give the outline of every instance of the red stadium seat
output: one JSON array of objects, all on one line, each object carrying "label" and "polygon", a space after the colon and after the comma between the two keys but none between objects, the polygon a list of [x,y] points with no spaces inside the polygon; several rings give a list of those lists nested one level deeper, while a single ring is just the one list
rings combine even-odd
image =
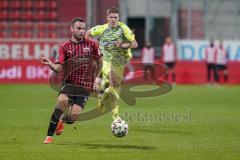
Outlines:
[{"label": "red stadium seat", "polygon": [[37,31],[45,31],[47,26],[46,27],[46,23],[44,22],[38,22],[37,25]]},{"label": "red stadium seat", "polygon": [[21,19],[25,21],[29,20],[28,21],[34,20],[33,19],[33,12],[30,10],[23,12],[22,13]]},{"label": "red stadium seat", "polygon": [[1,21],[5,21],[8,20],[8,12],[5,10],[1,11],[0,12],[0,19]]},{"label": "red stadium seat", "polygon": [[21,29],[21,25],[19,21],[16,21],[12,23],[12,31],[18,31],[18,33]]},{"label": "red stadium seat", "polygon": [[36,11],[35,14],[36,14],[35,19],[37,21],[41,21],[45,20],[47,15],[46,15],[44,11],[40,10],[41,11]]},{"label": "red stadium seat", "polygon": [[20,9],[21,7],[21,1],[19,0],[15,0],[11,2],[11,8],[16,9]]},{"label": "red stadium seat", "polygon": [[33,32],[29,32],[28,30],[28,32],[24,32],[22,35],[22,37],[27,38],[33,38]]},{"label": "red stadium seat", "polygon": [[8,9],[9,3],[9,1],[7,0],[0,0],[0,9]]},{"label": "red stadium seat", "polygon": [[3,31],[7,29],[8,27],[8,23],[5,21],[4,21],[0,23],[0,31]]},{"label": "red stadium seat", "polygon": [[45,38],[46,36],[45,32],[41,31],[37,33],[38,38]]},{"label": "red stadium seat", "polygon": [[34,8],[33,3],[33,1],[31,0],[26,0],[28,1],[23,1],[22,4],[22,8],[27,9],[33,9]]},{"label": "red stadium seat", "polygon": [[10,16],[11,20],[20,20],[21,19],[20,16],[21,18],[20,11],[16,10],[17,11],[13,11],[10,15],[12,16],[11,17]]},{"label": "red stadium seat", "polygon": [[52,10],[57,9],[57,2],[55,1],[49,1],[48,4],[48,8]]},{"label": "red stadium seat", "polygon": [[0,31],[0,37],[3,38],[9,37],[8,36],[8,35],[6,31]]},{"label": "red stadium seat", "polygon": [[22,25],[24,26],[22,26],[24,31],[28,30],[26,31],[32,31],[34,28],[33,22],[29,21],[26,22]]},{"label": "red stadium seat", "polygon": [[20,32],[18,31],[14,31],[11,33],[11,37],[14,38],[19,38],[20,36]]},{"label": "red stadium seat", "polygon": [[48,24],[48,28],[46,28],[50,31],[56,31],[57,30],[57,26],[56,22],[52,22]]},{"label": "red stadium seat", "polygon": [[43,9],[41,10],[45,9],[45,2],[43,0],[39,0],[35,2],[35,8],[39,9]]},{"label": "red stadium seat", "polygon": [[57,15],[56,11],[49,11],[48,16],[48,20],[55,21],[57,20]]},{"label": "red stadium seat", "polygon": [[57,36],[58,35],[54,32],[50,32],[49,34],[48,32],[48,38],[56,38]]}]

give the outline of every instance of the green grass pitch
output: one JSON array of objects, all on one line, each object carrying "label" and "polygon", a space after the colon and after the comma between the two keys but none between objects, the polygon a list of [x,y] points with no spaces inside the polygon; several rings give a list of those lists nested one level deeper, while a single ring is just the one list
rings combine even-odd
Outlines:
[{"label": "green grass pitch", "polygon": [[[54,144],[48,145],[43,145],[42,142],[45,137],[51,113],[55,104],[57,93],[51,89],[48,85],[0,85],[0,160],[90,160],[94,159],[103,160],[166,160],[237,160],[240,156],[240,86],[176,86],[173,91],[165,95],[157,97],[142,99],[137,99],[137,103],[135,107],[130,107],[122,101],[120,103],[120,111],[124,118],[128,118],[129,128],[129,134],[123,138],[116,138],[111,133],[110,127],[112,120],[111,113],[93,120],[80,122],[70,125],[66,125],[64,132],[61,136],[55,136]],[[96,103],[96,99],[90,99],[86,107],[87,110]],[[153,115],[156,117],[149,117]]]}]

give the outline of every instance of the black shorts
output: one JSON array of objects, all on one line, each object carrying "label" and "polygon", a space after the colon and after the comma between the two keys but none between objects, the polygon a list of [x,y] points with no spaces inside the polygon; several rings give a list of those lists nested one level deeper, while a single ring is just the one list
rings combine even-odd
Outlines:
[{"label": "black shorts", "polygon": [[176,63],[174,62],[166,62],[165,64],[169,69],[173,69],[174,68]]},{"label": "black shorts", "polygon": [[207,66],[208,70],[214,70],[216,66],[215,64],[211,63],[207,63]]},{"label": "black shorts", "polygon": [[87,101],[90,94],[90,93],[91,92],[87,91],[81,87],[80,87],[76,85],[72,85],[74,84],[64,82],[59,92],[59,94],[65,94],[67,95],[69,99],[68,101],[69,105],[73,105],[74,104],[78,105],[83,108],[84,108],[85,105]]},{"label": "black shorts", "polygon": [[143,68],[145,71],[148,70],[153,70],[154,68],[154,64],[145,64],[144,63]]},{"label": "black shorts", "polygon": [[225,65],[218,65],[217,63],[216,68],[217,71],[222,71],[227,69],[227,66]]}]

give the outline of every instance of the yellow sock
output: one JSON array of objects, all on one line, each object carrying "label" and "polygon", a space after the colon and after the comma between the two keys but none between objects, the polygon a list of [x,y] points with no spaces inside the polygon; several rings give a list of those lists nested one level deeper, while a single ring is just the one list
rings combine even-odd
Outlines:
[{"label": "yellow sock", "polygon": [[112,112],[112,116],[114,120],[120,119],[119,113],[118,110],[119,106],[118,105],[114,108],[113,108]]},{"label": "yellow sock", "polygon": [[[103,96],[104,97],[108,96],[110,92],[112,94],[113,94],[115,98],[111,99],[107,99],[111,101],[106,101],[104,102],[105,104],[106,105],[112,108],[112,116],[114,120],[120,119],[119,113],[118,110],[119,106],[118,105],[119,96],[118,92],[118,88],[115,88],[111,86],[109,86],[105,91]],[[99,98],[98,104],[99,102],[99,106],[101,104],[100,101],[102,100],[102,101],[105,99],[103,98],[101,100]],[[103,106],[102,110],[105,109],[103,105],[102,108]]]},{"label": "yellow sock", "polygon": [[114,94],[115,95],[117,99],[114,100],[114,102],[112,102],[112,116],[114,120],[116,120],[120,118],[119,113],[119,107],[118,103],[119,97],[118,88],[114,88],[113,86],[109,86],[109,88],[108,88],[110,92]]},{"label": "yellow sock", "polygon": [[118,88],[115,88],[111,86],[109,86],[106,90],[112,93],[116,96],[117,99],[119,99],[119,97]]}]

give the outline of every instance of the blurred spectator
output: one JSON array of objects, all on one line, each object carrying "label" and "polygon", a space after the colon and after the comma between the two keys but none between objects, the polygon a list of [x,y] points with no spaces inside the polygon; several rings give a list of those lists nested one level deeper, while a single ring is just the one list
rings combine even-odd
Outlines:
[{"label": "blurred spectator", "polygon": [[155,78],[155,71],[154,66],[155,62],[154,57],[155,59],[155,51],[153,47],[152,47],[150,42],[146,40],[144,48],[142,50],[142,61],[144,73],[144,80],[147,80],[147,76],[151,71],[151,77],[153,81]]},{"label": "blurred spectator", "polygon": [[218,46],[216,48],[216,55],[215,59],[216,65],[216,81],[219,82],[220,82],[220,76],[222,72],[223,74],[224,82],[227,83],[228,79],[228,72],[227,67],[228,55],[227,50],[224,48],[223,43],[224,42],[220,41]]},{"label": "blurred spectator", "polygon": [[215,82],[217,77],[216,76],[216,68],[215,63],[216,47],[214,45],[214,41],[212,38],[209,43],[209,46],[206,48],[205,53],[206,60],[207,66],[207,79],[208,83],[211,83],[211,78],[212,72],[214,76],[214,80],[213,81]]},{"label": "blurred spectator", "polygon": [[175,44],[173,43],[170,37],[166,37],[165,42],[162,48],[162,59],[165,65],[168,67],[169,71],[165,76],[166,80],[170,80],[169,79],[170,74],[172,77],[172,82],[175,83],[176,81],[175,66],[177,58],[177,53]]}]

